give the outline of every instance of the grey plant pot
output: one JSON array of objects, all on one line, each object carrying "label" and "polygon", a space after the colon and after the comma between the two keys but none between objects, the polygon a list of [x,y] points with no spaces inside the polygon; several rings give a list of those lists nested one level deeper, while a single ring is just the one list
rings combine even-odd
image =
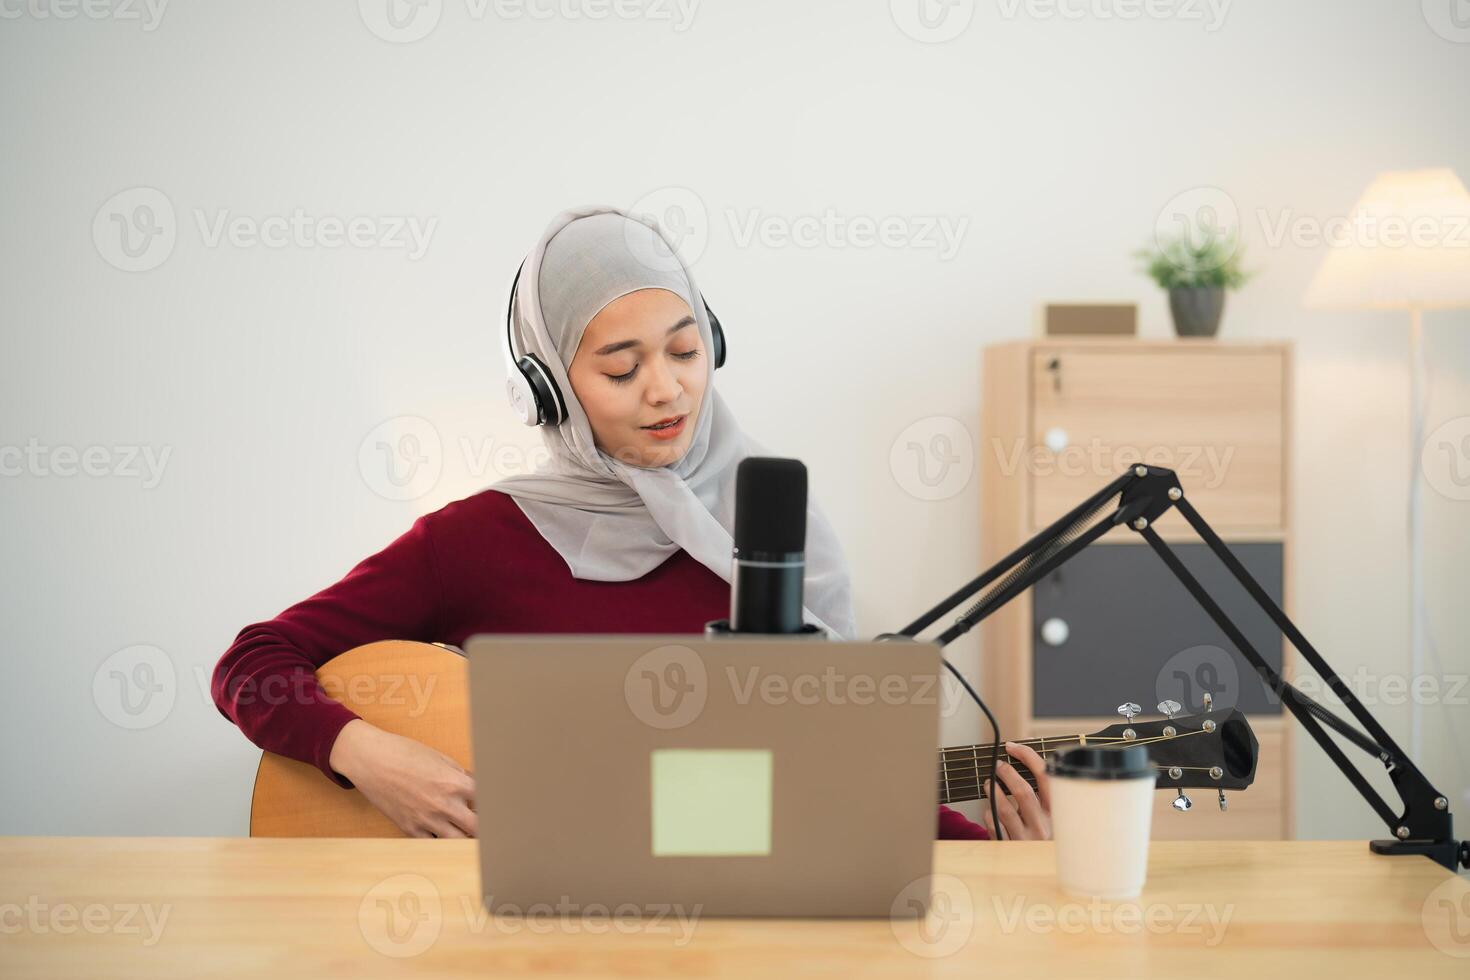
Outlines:
[{"label": "grey plant pot", "polygon": [[1177,335],[1184,337],[1213,337],[1218,329],[1225,302],[1225,288],[1218,286],[1198,286],[1194,287],[1175,287],[1169,290],[1170,307]]}]

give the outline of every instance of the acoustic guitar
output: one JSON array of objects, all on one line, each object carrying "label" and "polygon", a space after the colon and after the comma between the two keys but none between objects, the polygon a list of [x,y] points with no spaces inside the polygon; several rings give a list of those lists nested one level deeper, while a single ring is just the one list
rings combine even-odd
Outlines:
[{"label": "acoustic guitar", "polygon": [[[350,650],[324,663],[315,674],[327,693],[376,727],[414,739],[440,751],[473,773],[470,742],[467,661],[457,649],[436,644],[392,640],[371,643]],[[1091,734],[1027,739],[1023,741],[1044,755],[1078,744],[1118,744],[1132,742],[1147,745],[1162,788],[1184,788],[1244,789],[1253,782],[1259,745],[1245,717],[1235,710],[1134,723],[1137,705],[1123,705],[1126,721]],[[249,831],[255,837],[403,837],[403,833],[357,790],[346,790],[326,779],[315,766],[265,752],[256,774]],[[944,748],[939,752],[937,799],[941,804],[985,798],[993,759],[991,743]],[[1018,763],[1016,768],[1033,787],[1037,777]]]}]

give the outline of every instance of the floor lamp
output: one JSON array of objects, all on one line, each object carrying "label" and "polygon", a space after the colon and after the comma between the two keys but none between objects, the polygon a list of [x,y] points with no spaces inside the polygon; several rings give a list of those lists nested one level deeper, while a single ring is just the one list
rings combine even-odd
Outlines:
[{"label": "floor lamp", "polygon": [[[1343,223],[1329,223],[1323,230],[1328,252],[1302,300],[1307,308],[1349,310],[1407,310],[1410,319],[1409,348],[1411,383],[1410,483],[1408,520],[1410,563],[1411,687],[1423,673],[1427,622],[1423,591],[1420,457],[1424,436],[1428,372],[1421,330],[1424,311],[1470,307],[1470,193],[1451,169],[1384,172],[1372,181]],[[1409,756],[1421,758],[1422,724],[1420,707],[1410,698]]]}]

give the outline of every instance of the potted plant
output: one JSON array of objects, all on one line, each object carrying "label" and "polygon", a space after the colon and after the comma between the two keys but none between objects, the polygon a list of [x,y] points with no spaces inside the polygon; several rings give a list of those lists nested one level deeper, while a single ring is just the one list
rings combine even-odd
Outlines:
[{"label": "potted plant", "polygon": [[1251,276],[1241,268],[1241,250],[1234,233],[1224,234],[1212,228],[1205,228],[1196,236],[1187,232],[1159,242],[1154,249],[1143,249],[1135,254],[1144,261],[1146,273],[1169,294],[1170,306],[1176,333],[1183,337],[1208,337],[1216,334],[1223,311],[1226,290],[1239,288]]}]

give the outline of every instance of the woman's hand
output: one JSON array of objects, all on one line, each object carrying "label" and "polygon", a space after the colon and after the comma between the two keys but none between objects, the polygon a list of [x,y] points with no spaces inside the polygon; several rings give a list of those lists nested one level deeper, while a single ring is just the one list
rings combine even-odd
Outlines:
[{"label": "woman's hand", "polygon": [[[1049,776],[1046,771],[1045,762],[1037,752],[1028,746],[1008,741],[1005,745],[1007,753],[1026,766],[1035,777],[1037,786],[1035,790],[1011,764],[1001,760],[996,769],[999,793],[994,801],[1006,840],[1050,840],[1051,834]],[[994,838],[995,834],[989,800],[982,800],[980,806],[982,823]]]},{"label": "woman's hand", "polygon": [[369,801],[410,837],[476,837],[473,777],[449,757],[418,741],[382,730],[361,719],[354,719],[341,729],[330,753],[330,767],[353,782]]}]

